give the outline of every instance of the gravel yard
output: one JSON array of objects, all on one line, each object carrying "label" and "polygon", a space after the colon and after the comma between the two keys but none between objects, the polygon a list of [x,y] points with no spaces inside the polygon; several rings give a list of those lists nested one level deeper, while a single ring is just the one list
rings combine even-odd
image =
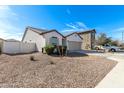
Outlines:
[{"label": "gravel yard", "polygon": [[[7,55],[4,54],[0,55],[0,87],[10,87],[10,88],[14,87],[18,88],[19,87],[23,87],[28,88],[28,87],[32,88],[36,87],[37,88],[61,88],[91,88],[96,86],[107,74],[117,63],[117,62],[100,57],[94,56],[82,56],[84,55],[77,57],[62,57],[48,56],[44,54],[36,53],[32,54],[18,55],[13,56]],[[31,62],[30,57],[32,55],[34,56],[36,60]]]}]

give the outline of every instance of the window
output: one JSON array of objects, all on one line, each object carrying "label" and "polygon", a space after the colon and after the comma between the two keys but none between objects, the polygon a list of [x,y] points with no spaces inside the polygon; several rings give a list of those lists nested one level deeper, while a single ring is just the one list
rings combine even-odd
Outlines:
[{"label": "window", "polygon": [[50,44],[54,45],[58,45],[59,43],[59,41],[57,37],[51,37],[50,40]]}]

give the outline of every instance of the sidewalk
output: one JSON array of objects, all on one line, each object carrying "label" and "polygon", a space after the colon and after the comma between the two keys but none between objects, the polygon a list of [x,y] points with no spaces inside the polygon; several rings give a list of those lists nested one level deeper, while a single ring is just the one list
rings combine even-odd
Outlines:
[{"label": "sidewalk", "polygon": [[108,74],[96,87],[97,88],[123,88],[124,86],[124,54],[114,54],[112,55],[106,55],[108,59],[112,59],[113,60],[118,61],[118,63]]}]

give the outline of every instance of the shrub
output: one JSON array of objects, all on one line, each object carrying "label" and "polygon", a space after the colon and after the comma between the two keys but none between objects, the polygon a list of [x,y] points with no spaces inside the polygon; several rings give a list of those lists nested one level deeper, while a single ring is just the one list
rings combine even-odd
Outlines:
[{"label": "shrub", "polygon": [[[57,54],[61,55],[65,55],[66,54],[67,46],[56,46],[58,47],[57,50]],[[58,49],[59,49],[59,50],[58,51]]]},{"label": "shrub", "polygon": [[52,54],[54,49],[54,46],[52,45],[46,45],[45,50],[48,55]]},{"label": "shrub", "polygon": [[52,65],[56,63],[52,62],[54,61],[50,61],[50,65],[51,63]]},{"label": "shrub", "polygon": [[34,56],[30,56],[30,60],[33,61],[35,61],[35,57]]}]

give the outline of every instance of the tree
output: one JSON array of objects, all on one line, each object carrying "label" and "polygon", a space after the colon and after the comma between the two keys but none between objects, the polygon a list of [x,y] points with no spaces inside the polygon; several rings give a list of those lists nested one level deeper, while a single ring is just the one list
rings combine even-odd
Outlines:
[{"label": "tree", "polygon": [[111,45],[116,46],[120,46],[120,44],[119,40],[113,40],[111,44]]},{"label": "tree", "polygon": [[97,38],[96,42],[98,45],[111,44],[112,40],[111,37],[106,37],[108,36],[104,33],[100,33],[100,34]]}]

